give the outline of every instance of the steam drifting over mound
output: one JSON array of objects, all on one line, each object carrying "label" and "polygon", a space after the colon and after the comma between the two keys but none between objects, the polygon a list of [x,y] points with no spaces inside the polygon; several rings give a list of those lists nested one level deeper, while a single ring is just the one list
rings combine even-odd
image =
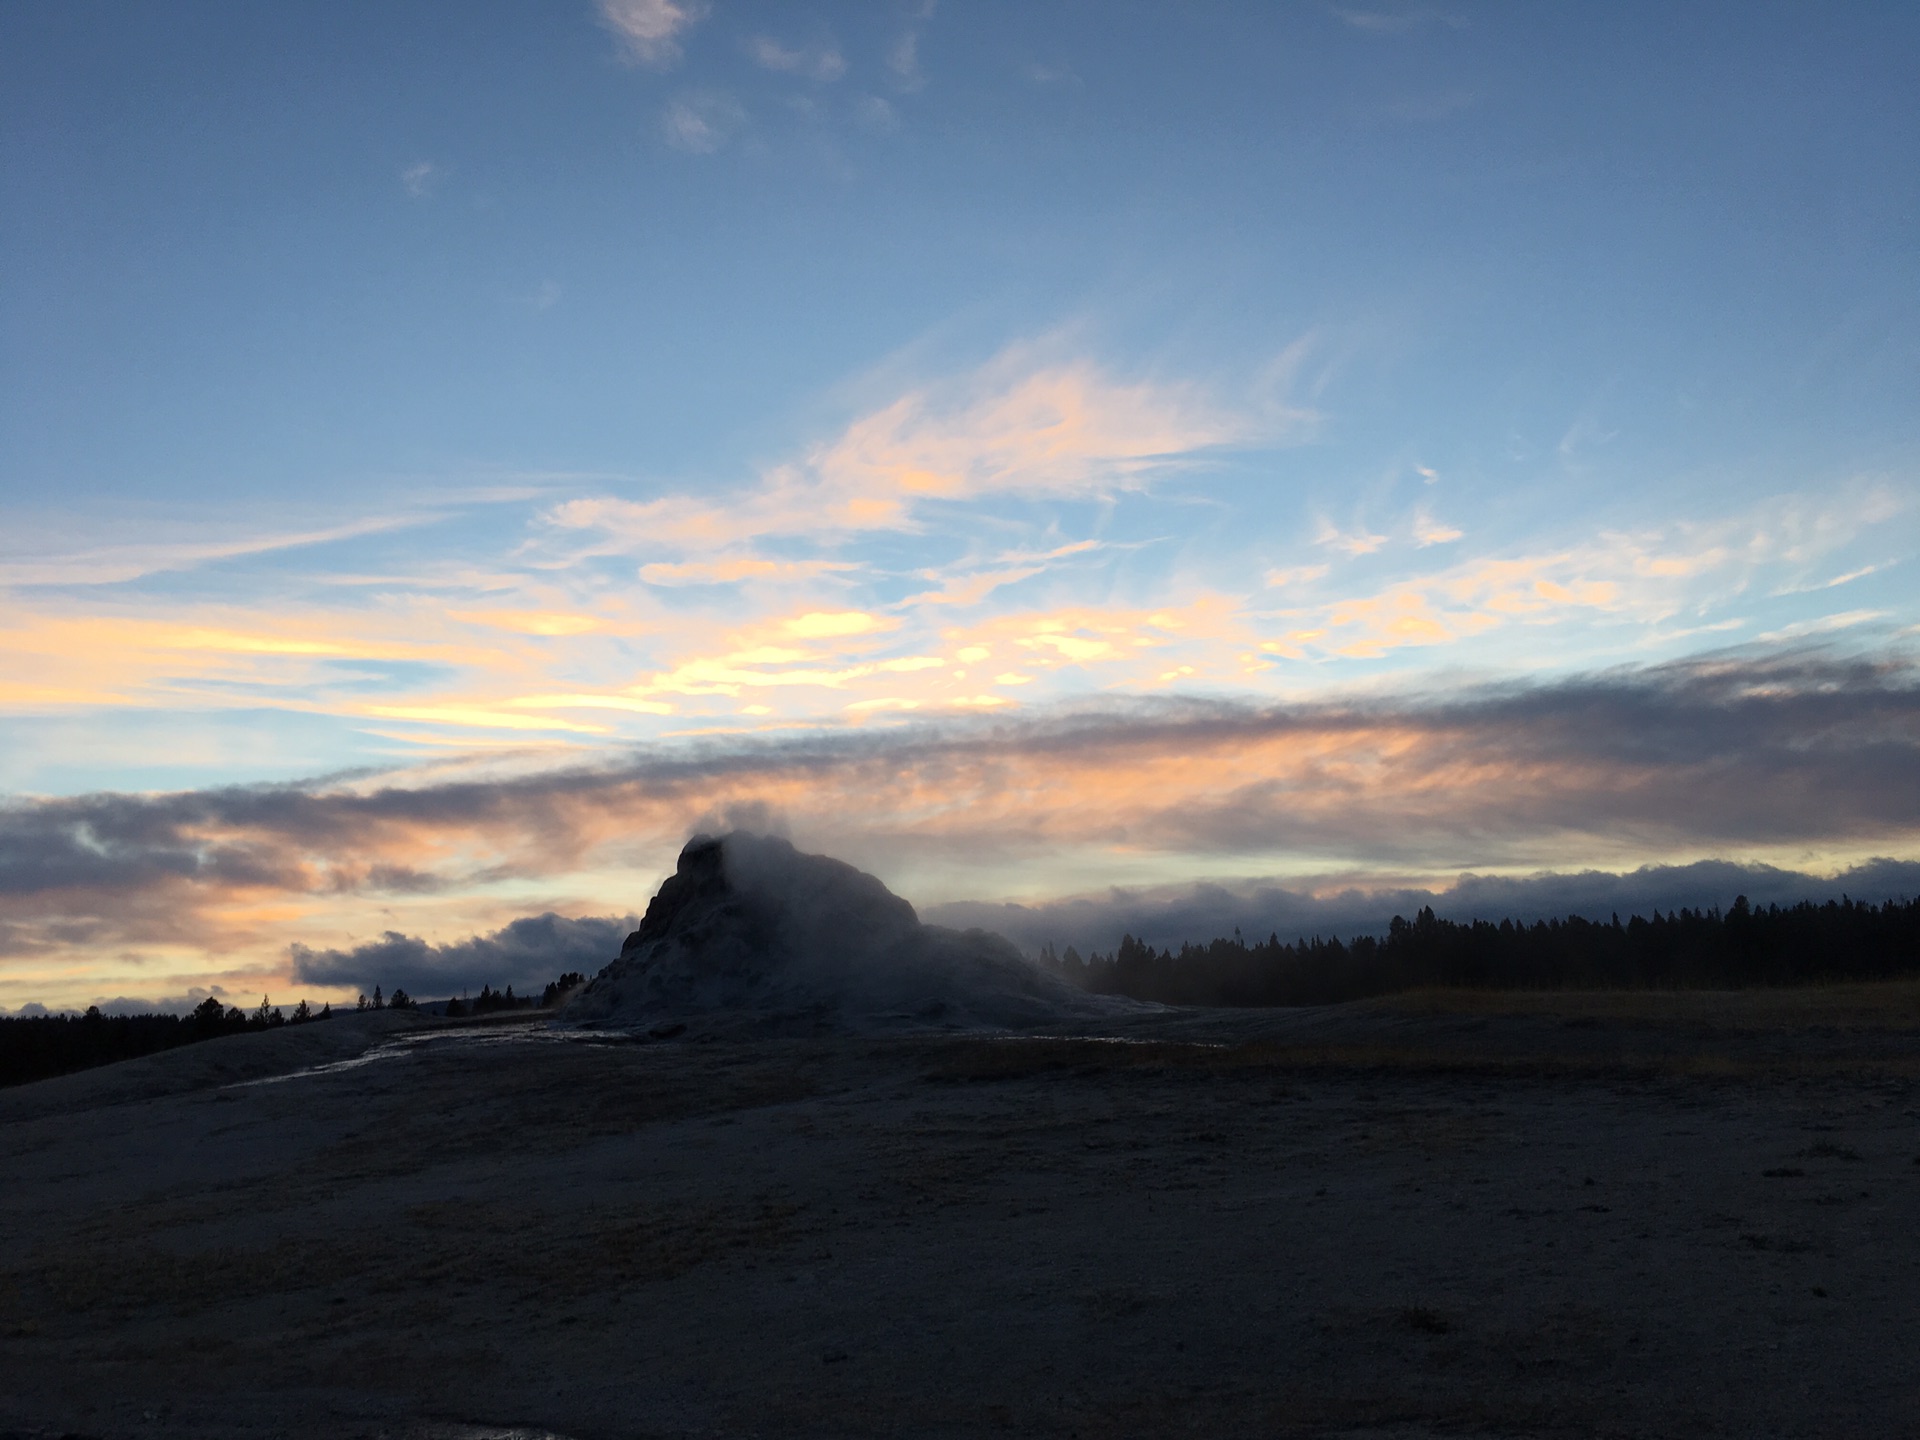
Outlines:
[{"label": "steam drifting over mound", "polygon": [[676,873],[664,883],[616,961],[600,973],[565,1012],[570,1021],[637,1028],[675,1022],[732,1022],[770,1033],[928,1028],[1001,1029],[1050,1024],[1131,1007],[1082,993],[1031,965],[1008,941],[983,930],[958,931],[920,924],[912,906],[871,875],[829,857],[804,854],[782,839],[737,832],[720,837],[696,836],[680,853]]}]

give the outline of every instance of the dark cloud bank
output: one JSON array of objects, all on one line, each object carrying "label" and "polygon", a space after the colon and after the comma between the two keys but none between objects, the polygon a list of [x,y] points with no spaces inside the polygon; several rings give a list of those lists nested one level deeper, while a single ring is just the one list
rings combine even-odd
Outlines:
[{"label": "dark cloud bank", "polygon": [[[644,750],[608,764],[509,778],[402,784],[246,786],[157,795],[106,794],[0,803],[0,954],[168,940],[209,946],[226,902],[275,894],[363,894],[453,889],[505,878],[564,874],[624,849],[651,869],[702,815],[771,798],[805,845],[884,870],[889,856],[936,861],[1043,859],[1063,847],[1115,843],[1180,857],[1188,874],[1210,854],[1285,853],[1320,856],[1341,873],[1542,869],[1554,854],[1750,854],[1767,846],[1899,855],[1920,851],[1920,676],[1907,656],[1860,657],[1805,650],[1723,656],[1555,682],[1278,706],[1196,701],[1145,701],[991,721]],[[1044,911],[973,911],[1021,939],[1068,941],[1068,918],[1084,914],[1089,943],[1111,944],[1116,924],[1159,936],[1227,929],[1366,928],[1415,903],[1310,899],[1234,888],[1192,896],[1071,901]],[[1826,880],[1689,867],[1621,876],[1464,881],[1442,898],[1449,913],[1607,909],[1823,892]],[[386,958],[421,978],[479,975],[461,957],[400,937]],[[1900,888],[1904,869],[1862,875],[1861,890]],[[490,937],[505,968],[517,942]]]},{"label": "dark cloud bank", "polygon": [[421,998],[433,998],[511,985],[521,993],[538,993],[547,982],[570,970],[593,975],[619,954],[621,943],[638,923],[636,916],[567,918],[550,912],[516,920],[499,930],[441,946],[395,932],[350,950],[317,951],[296,943],[290,949],[296,983],[353,987],[369,994],[375,986],[402,988]]},{"label": "dark cloud bank", "polygon": [[1318,897],[1278,885],[1200,885],[1150,891],[1126,890],[1035,905],[964,903],[928,907],[924,918],[941,925],[995,929],[1031,953],[1045,944],[1111,951],[1125,933],[1159,948],[1229,936],[1237,926],[1249,943],[1275,933],[1282,939],[1383,934],[1394,915],[1410,916],[1426,905],[1446,919],[1532,920],[1577,915],[1597,920],[1685,908],[1726,908],[1738,894],[1759,905],[1842,897],[1877,902],[1920,895],[1920,862],[1877,860],[1832,877],[1716,861],[1615,873],[1542,874],[1523,878],[1466,876],[1442,889],[1351,890]]},{"label": "dark cloud bank", "polygon": [[[1878,860],[1832,877],[1717,861],[1616,873],[1544,874],[1522,878],[1466,876],[1442,889],[1398,888],[1316,896],[1272,884],[1118,891],[1033,905],[962,902],[923,908],[922,920],[956,929],[981,928],[1003,934],[1031,956],[1045,944],[1111,951],[1125,933],[1159,947],[1206,941],[1240,930],[1247,940],[1384,933],[1392,918],[1430,906],[1443,918],[1532,920],[1577,915],[1597,920],[1685,908],[1726,908],[1738,894],[1758,905],[1850,897],[1877,902],[1920,894],[1920,862]],[[525,994],[570,969],[593,975],[615,957],[637,922],[634,916],[571,919],[548,913],[515,921],[496,932],[440,946],[397,933],[347,951],[291,947],[297,982],[392,989],[396,984],[425,999],[511,984]]]}]

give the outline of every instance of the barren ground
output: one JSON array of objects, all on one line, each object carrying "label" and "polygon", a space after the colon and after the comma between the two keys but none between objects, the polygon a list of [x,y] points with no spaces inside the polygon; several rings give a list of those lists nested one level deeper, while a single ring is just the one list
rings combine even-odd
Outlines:
[{"label": "barren ground", "polygon": [[383,1014],[213,1043],[0,1094],[0,1436],[561,1436],[1122,1435],[1920,1435],[1920,986],[1732,995],[1409,995],[1389,1003],[1286,1012],[1172,1012],[1140,1019],[1120,1038],[597,1043],[527,1025],[435,1025]]}]

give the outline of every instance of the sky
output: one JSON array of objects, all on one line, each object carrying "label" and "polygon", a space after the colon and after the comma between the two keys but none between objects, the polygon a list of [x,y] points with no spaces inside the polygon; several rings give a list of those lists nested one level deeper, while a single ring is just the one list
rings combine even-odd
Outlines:
[{"label": "sky", "polygon": [[1273,922],[1372,927],[1413,898],[1465,912],[1688,903],[1912,884],[1920,854],[1920,92],[1920,13],[1905,5],[695,3],[126,5],[19,2],[0,16],[0,1007],[183,1004],[203,996],[343,999],[391,974],[450,989],[587,968],[700,828],[767,827],[870,868],[935,918],[987,917],[1030,946]]}]

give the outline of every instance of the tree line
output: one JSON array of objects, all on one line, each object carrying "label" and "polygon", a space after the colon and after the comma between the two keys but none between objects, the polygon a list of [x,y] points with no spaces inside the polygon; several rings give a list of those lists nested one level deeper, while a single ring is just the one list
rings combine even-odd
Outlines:
[{"label": "tree line", "polygon": [[1043,966],[1090,991],[1170,1004],[1226,1006],[1275,1006],[1332,1003],[1425,986],[1504,988],[1725,988],[1811,984],[1920,975],[1920,899],[1874,905],[1849,899],[1756,907],[1740,895],[1727,911],[1682,909],[1599,922],[1577,916],[1533,922],[1440,919],[1426,906],[1411,920],[1396,915],[1384,936],[1245,940],[1240,935],[1156,950],[1128,934],[1112,953],[1081,956],[1070,946],[1057,954],[1050,943],[1039,957]]},{"label": "tree line", "polygon": [[303,999],[289,1015],[264,996],[259,1007],[249,1013],[210,996],[185,1015],[159,1013],[106,1015],[95,1005],[78,1015],[64,1014],[23,1017],[0,1017],[0,1085],[17,1084],[154,1053],[203,1040],[327,1019],[332,1015],[330,1004],[316,1011]]},{"label": "tree line", "polygon": [[[259,1007],[248,1012],[209,996],[188,1013],[104,1014],[96,1004],[81,1014],[0,1017],[0,1086],[24,1083],[147,1055],[204,1040],[326,1020],[335,1014],[329,1003],[316,1010],[303,998],[289,1014],[263,996]],[[487,987],[467,1006],[457,999],[447,1002],[446,1014],[450,1017],[537,1006],[531,995],[516,999],[510,986],[502,993]],[[389,997],[376,985],[372,997],[358,995],[355,1010],[419,1010],[419,1002],[397,986]],[[569,971],[546,986],[537,1008],[550,1009],[586,983],[585,975]]]},{"label": "tree line", "polygon": [[523,1009],[551,1009],[562,1003],[588,982],[582,973],[568,971],[546,985],[538,1002],[530,995],[515,997],[511,983],[502,991],[494,991],[490,985],[484,985],[479,995],[465,1001],[457,997],[446,1002],[444,1013],[449,1019]]}]

